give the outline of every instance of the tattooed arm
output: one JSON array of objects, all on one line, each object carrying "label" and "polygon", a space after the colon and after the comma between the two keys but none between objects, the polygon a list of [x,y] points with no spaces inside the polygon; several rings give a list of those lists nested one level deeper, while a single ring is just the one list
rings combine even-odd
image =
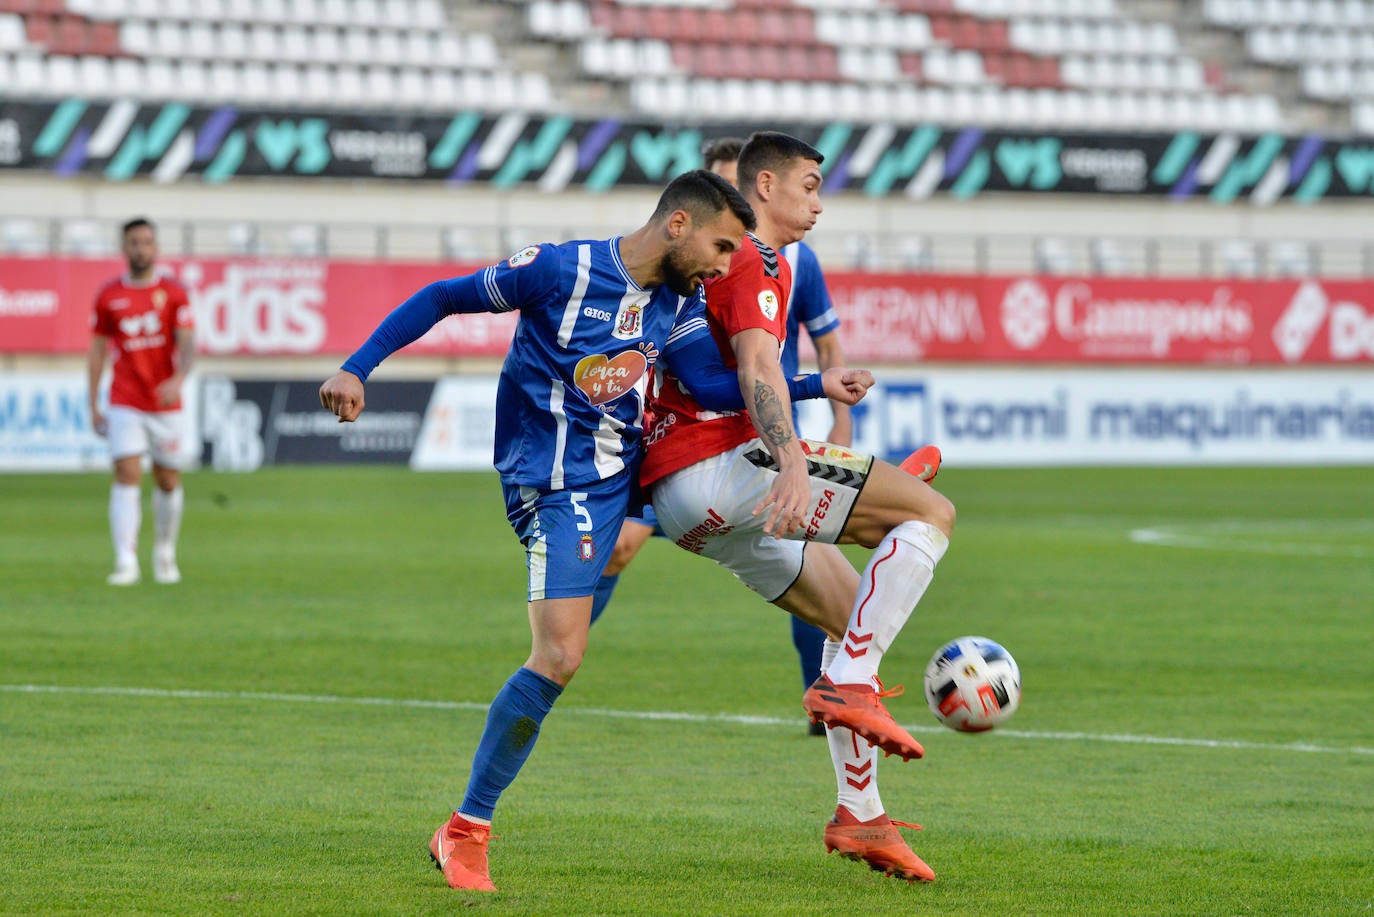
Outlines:
[{"label": "tattooed arm", "polygon": [[768,495],[754,510],[755,514],[769,510],[763,531],[778,537],[786,537],[805,522],[804,515],[810,501],[810,483],[804,454],[792,423],[791,401],[779,361],[779,342],[770,332],[752,327],[735,334],[730,341],[737,360],[740,386],[750,418],[763,443],[777,463],[779,473]]}]

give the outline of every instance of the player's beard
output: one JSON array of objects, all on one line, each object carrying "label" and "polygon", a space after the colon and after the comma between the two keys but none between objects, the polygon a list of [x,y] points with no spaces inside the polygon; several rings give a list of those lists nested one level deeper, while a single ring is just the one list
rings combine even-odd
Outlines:
[{"label": "player's beard", "polygon": [[685,259],[679,247],[673,246],[665,253],[660,264],[660,270],[664,279],[664,284],[677,294],[683,296],[691,296],[696,293],[700,283],[700,279],[697,273],[688,270],[686,266],[682,263]]}]

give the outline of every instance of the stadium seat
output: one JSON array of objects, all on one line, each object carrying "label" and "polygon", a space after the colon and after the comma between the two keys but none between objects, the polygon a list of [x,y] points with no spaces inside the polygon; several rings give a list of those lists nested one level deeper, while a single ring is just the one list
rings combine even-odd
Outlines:
[{"label": "stadium seat", "polygon": [[1259,262],[1254,243],[1245,239],[1230,239],[1222,242],[1216,249],[1219,261],[1220,272],[1225,276],[1252,277],[1259,273]]},{"label": "stadium seat", "polygon": [[95,221],[83,219],[70,219],[62,221],[60,228],[60,251],[68,254],[83,255],[109,254],[115,250],[114,235]]},{"label": "stadium seat", "polygon": [[36,220],[25,218],[9,218],[0,223],[0,250],[10,254],[31,255],[46,254],[49,249],[49,241],[43,229]]}]

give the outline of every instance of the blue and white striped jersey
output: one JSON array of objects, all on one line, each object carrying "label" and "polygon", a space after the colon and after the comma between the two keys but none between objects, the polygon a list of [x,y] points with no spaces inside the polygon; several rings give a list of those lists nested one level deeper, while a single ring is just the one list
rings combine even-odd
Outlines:
[{"label": "blue and white striped jersey", "polygon": [[664,286],[643,290],[628,274],[619,256],[619,238],[530,246],[480,273],[478,288],[490,311],[520,310],[518,326],[499,378],[494,463],[504,482],[544,489],[570,488],[610,477],[628,467],[637,467],[642,447],[643,404],[649,368],[659,359],[675,322],[704,316],[704,295],[683,297]]},{"label": "blue and white striped jersey", "polygon": [[792,266],[792,284],[787,317],[787,344],[780,355],[784,377],[789,378],[799,373],[798,334],[799,326],[804,324],[812,339],[837,331],[841,323],[835,311],[817,258],[812,249],[799,240],[784,247],[782,253]]}]

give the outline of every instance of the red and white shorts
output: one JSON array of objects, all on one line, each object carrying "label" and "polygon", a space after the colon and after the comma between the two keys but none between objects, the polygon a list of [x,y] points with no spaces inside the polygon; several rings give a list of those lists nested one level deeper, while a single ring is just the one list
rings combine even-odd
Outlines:
[{"label": "red and white shorts", "polygon": [[766,497],[777,475],[776,463],[758,438],[670,474],[653,486],[652,503],[665,534],[686,550],[712,558],[769,601],[777,599],[795,582],[801,571],[805,541],[838,542],[871,469],[874,457],[820,441],[802,440],[811,481],[811,496],[806,513],[807,523],[785,540],[762,533],[769,511],[754,515],[752,510]]}]

